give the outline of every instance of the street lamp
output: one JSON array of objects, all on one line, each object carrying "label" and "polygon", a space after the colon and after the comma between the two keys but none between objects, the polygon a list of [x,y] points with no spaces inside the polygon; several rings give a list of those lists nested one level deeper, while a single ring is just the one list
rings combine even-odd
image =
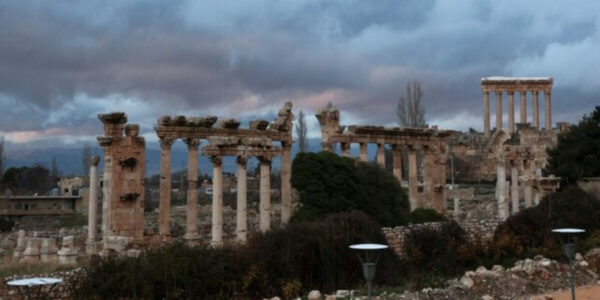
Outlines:
[{"label": "street lamp", "polygon": [[[360,251],[358,255],[361,262],[364,276],[367,282],[367,286],[368,298],[370,300],[372,295],[372,281],[375,275],[376,265],[379,258],[380,253],[377,253],[380,250],[386,249],[389,247],[387,245],[379,244],[367,243],[362,244],[357,244],[349,246],[350,249],[356,250]],[[360,254],[364,252],[364,256]],[[375,257],[376,252],[377,254]]]},{"label": "street lamp", "polygon": [[584,229],[574,228],[559,228],[557,229],[553,229],[552,232],[560,234],[565,237],[560,239],[561,240],[565,254],[568,258],[570,270],[570,279],[572,299],[575,300],[576,298],[575,293],[574,276],[573,265],[573,261],[575,254],[575,244],[573,241],[573,234],[584,233],[585,231]]}]

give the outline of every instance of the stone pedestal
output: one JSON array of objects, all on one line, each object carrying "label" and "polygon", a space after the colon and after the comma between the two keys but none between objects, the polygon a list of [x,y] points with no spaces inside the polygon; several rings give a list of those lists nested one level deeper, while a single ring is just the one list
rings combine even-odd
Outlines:
[{"label": "stone pedestal", "polygon": [[212,207],[212,234],[211,241],[212,245],[217,246],[222,244],[223,221],[223,197],[222,174],[222,161],[220,156],[214,156],[211,158],[213,165],[213,184]]},{"label": "stone pedestal", "polygon": [[97,255],[101,251],[103,243],[101,241],[97,241],[91,242],[87,241],[85,245],[86,247],[86,254],[89,255]]},{"label": "stone pedestal", "polygon": [[103,248],[99,255],[103,256],[107,256],[112,254],[123,255],[127,255],[127,252],[130,248],[134,240],[132,237],[120,236],[105,236],[103,240]]},{"label": "stone pedestal", "polygon": [[265,232],[270,229],[270,158],[264,157],[260,157],[260,192],[259,215],[260,213],[259,227],[260,231]]},{"label": "stone pedestal", "polygon": [[32,237],[27,239],[26,248],[23,253],[20,262],[25,263],[27,263],[36,262],[40,260],[40,250],[42,238]]},{"label": "stone pedestal", "polygon": [[25,230],[20,229],[18,232],[17,240],[17,244],[13,251],[13,255],[14,259],[18,259],[17,260],[21,258],[26,247],[26,241]]},{"label": "stone pedestal", "polygon": [[41,240],[40,253],[40,257],[42,262],[53,262],[57,261],[57,255],[58,249],[56,245],[56,240],[53,238],[42,238]]},{"label": "stone pedestal", "polygon": [[236,223],[236,233],[238,241],[243,242],[247,241],[247,159],[241,156],[237,158],[237,200]]},{"label": "stone pedestal", "polygon": [[74,236],[65,236],[63,239],[61,248],[58,252],[58,259],[59,263],[65,265],[69,265],[76,264],[78,254],[78,250],[74,246]]}]

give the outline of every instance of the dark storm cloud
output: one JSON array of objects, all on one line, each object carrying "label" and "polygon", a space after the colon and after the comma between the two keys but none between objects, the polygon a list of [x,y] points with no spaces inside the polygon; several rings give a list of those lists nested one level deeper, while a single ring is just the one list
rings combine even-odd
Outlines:
[{"label": "dark storm cloud", "polygon": [[[161,1],[5,1],[0,4],[0,109],[11,112],[0,119],[0,130],[12,140],[28,141],[44,135],[93,136],[100,130],[95,114],[109,110],[126,110],[132,121],[141,123],[143,132],[151,135],[151,126],[158,115],[175,113],[231,115],[247,119],[269,116],[284,101],[293,100],[297,108],[313,111],[331,101],[357,120],[377,124],[392,124],[395,120],[393,109],[407,82],[417,80],[422,82],[428,119],[453,128],[480,127],[481,97],[479,78],[492,75],[533,76],[555,76],[555,120],[575,121],[598,100],[593,97],[600,89],[599,58],[600,34],[597,2],[592,1],[578,6],[540,1],[322,1],[237,1],[233,2]],[[472,121],[456,120],[456,116]]]}]

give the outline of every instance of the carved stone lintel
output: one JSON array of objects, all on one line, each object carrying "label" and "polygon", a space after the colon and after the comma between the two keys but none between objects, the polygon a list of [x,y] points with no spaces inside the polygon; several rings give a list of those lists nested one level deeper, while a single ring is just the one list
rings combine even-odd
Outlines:
[{"label": "carved stone lintel", "polygon": [[215,156],[211,156],[210,159],[214,167],[215,166],[222,166],[222,157],[218,155],[213,155]]},{"label": "carved stone lintel", "polygon": [[184,139],[184,141],[188,146],[188,149],[193,150],[191,149],[197,150],[200,144],[200,140],[196,138],[188,138]]}]

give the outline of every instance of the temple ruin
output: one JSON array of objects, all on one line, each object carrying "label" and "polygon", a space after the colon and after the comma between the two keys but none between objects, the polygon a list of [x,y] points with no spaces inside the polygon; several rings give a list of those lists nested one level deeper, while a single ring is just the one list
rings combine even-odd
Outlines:
[{"label": "temple ruin", "polygon": [[507,127],[503,127],[503,101],[502,96],[505,92],[508,96],[508,130],[510,134],[516,131],[515,122],[514,97],[515,92],[520,93],[520,123],[527,123],[527,93],[532,93],[532,110],[533,114],[531,123],[534,128],[540,129],[539,110],[539,93],[543,92],[545,96],[545,131],[552,131],[551,106],[551,92],[553,81],[552,77],[494,77],[481,78],[481,86],[483,94],[484,120],[484,133],[486,137],[490,137],[490,92],[494,92],[496,99],[496,130]]},{"label": "temple ruin", "polygon": [[[334,143],[339,143],[342,151],[342,156],[349,157],[351,143],[358,143],[360,147],[359,159],[364,162],[368,161],[367,147],[369,143],[377,144],[376,162],[381,166],[385,167],[385,160],[384,149],[385,145],[390,145],[393,152],[393,173],[400,183],[402,182],[402,151],[408,151],[408,185],[410,206],[412,210],[422,207],[432,208],[441,213],[446,213],[446,182],[447,138],[452,132],[435,128],[386,128],[379,126],[341,126],[339,109],[329,107],[320,110],[316,115],[321,127],[322,148],[326,151],[333,151]],[[417,151],[423,151],[423,189],[419,190],[417,159]]]}]

